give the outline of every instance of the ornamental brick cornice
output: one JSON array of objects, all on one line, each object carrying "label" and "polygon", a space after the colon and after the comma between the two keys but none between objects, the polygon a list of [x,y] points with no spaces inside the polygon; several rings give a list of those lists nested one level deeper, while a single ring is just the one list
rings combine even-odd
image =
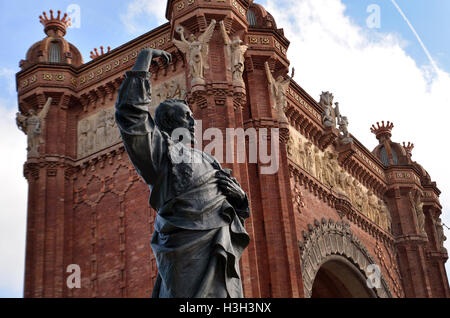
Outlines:
[{"label": "ornamental brick cornice", "polygon": [[57,176],[59,171],[64,171],[64,175],[66,179],[70,178],[74,172],[75,166],[74,160],[70,157],[57,155],[47,155],[36,158],[34,157],[28,159],[24,164],[24,168],[23,173],[25,178],[30,181],[32,177],[35,180],[39,179],[40,171],[45,169],[47,177],[53,177]]}]

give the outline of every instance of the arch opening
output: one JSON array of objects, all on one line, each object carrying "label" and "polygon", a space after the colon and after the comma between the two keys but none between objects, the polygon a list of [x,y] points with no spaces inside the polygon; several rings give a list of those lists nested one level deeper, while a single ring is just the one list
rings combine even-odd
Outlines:
[{"label": "arch opening", "polygon": [[312,289],[311,298],[375,298],[377,297],[373,290],[368,287],[366,283],[366,278],[352,263],[341,256],[336,256],[336,255],[329,258],[322,264],[315,277]]}]

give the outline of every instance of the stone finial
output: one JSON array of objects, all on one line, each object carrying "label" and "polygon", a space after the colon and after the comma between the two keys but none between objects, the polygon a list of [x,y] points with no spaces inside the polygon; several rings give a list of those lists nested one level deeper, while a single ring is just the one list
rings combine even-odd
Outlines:
[{"label": "stone finial", "polygon": [[[43,15],[39,16],[40,20],[40,23],[44,25],[44,31],[48,36],[55,35],[65,36],[67,28],[71,25],[71,18],[65,12],[61,19],[61,11],[59,10],[57,11],[57,15],[58,16],[54,17],[53,10],[50,10],[50,19],[45,11]],[[49,33],[54,32],[56,33]]]},{"label": "stone finial", "polygon": [[371,132],[375,134],[377,139],[381,141],[382,137],[387,137],[388,140],[392,136],[391,132],[394,126],[394,124],[389,121],[387,121],[386,125],[385,123],[383,120],[381,126],[379,122],[375,123],[377,124],[377,128],[375,125],[372,125],[371,130]]},{"label": "stone finial", "polygon": [[110,46],[107,47],[107,51],[105,53],[104,51],[104,47],[102,46],[100,46],[100,53],[99,53],[97,48],[94,48],[94,51],[91,51],[90,54],[90,58],[93,59],[97,58],[103,55],[104,54],[109,53],[111,50]]},{"label": "stone finial", "polygon": [[412,156],[412,151],[414,148],[414,144],[410,142],[409,141],[407,145],[404,141],[403,143],[403,147],[405,150],[409,158],[410,157]]}]

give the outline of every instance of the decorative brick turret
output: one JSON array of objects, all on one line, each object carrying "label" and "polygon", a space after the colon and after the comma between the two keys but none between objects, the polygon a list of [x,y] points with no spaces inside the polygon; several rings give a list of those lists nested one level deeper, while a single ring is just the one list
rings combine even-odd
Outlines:
[{"label": "decorative brick turret", "polygon": [[107,51],[105,53],[104,51],[104,47],[102,46],[100,46],[100,53],[99,53],[97,48],[94,48],[94,51],[91,51],[90,54],[90,58],[93,59],[97,58],[101,56],[110,52],[111,50],[110,46],[107,47]]},{"label": "decorative brick turret", "polygon": [[392,135],[391,132],[394,126],[394,124],[389,121],[387,121],[386,125],[385,123],[383,120],[381,126],[379,122],[377,122],[377,127],[374,125],[372,125],[371,130],[371,132],[375,134],[377,139],[381,142],[380,143],[387,139],[390,139]]},{"label": "decorative brick turret", "polygon": [[407,143],[407,145],[404,141],[403,143],[403,147],[405,150],[409,158],[410,157],[412,156],[412,151],[414,148],[414,144],[410,142]]},{"label": "decorative brick turret", "polygon": [[66,33],[67,28],[71,25],[71,18],[65,12],[61,19],[61,11],[59,10],[56,12],[58,13],[57,17],[54,17],[53,10],[50,10],[50,18],[48,18],[47,13],[43,11],[43,15],[39,16],[41,22],[44,26],[44,32],[49,36],[55,36],[55,34],[63,37]]}]

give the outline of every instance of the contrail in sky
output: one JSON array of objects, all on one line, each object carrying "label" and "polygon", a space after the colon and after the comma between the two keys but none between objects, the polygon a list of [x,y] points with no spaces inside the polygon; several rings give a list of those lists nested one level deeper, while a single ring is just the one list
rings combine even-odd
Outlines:
[{"label": "contrail in sky", "polygon": [[398,5],[395,0],[391,0],[393,4],[397,9],[400,14],[406,22],[416,37],[418,41],[422,47],[430,62],[433,68],[435,69],[436,73],[438,73],[438,68],[436,64],[428,50],[418,34],[415,29],[412,25],[409,20],[401,9]]}]

